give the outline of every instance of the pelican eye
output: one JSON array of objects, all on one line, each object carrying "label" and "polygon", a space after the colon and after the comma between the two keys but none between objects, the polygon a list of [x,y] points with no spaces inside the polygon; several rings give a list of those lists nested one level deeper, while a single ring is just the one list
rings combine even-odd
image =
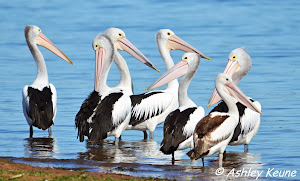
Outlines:
[{"label": "pelican eye", "polygon": [[118,37],[122,37],[123,36],[122,33],[117,34],[120,36]]},{"label": "pelican eye", "polygon": [[95,48],[99,48],[99,45],[97,44],[96,43]]},{"label": "pelican eye", "polygon": [[227,79],[226,77],[226,81],[229,81],[228,77]]},{"label": "pelican eye", "polygon": [[167,35],[170,36],[172,34],[169,32],[167,32]]},{"label": "pelican eye", "polygon": [[188,58],[189,57],[184,57],[184,60],[187,60]]},{"label": "pelican eye", "polygon": [[39,27],[38,32],[41,32],[41,29]]},{"label": "pelican eye", "polygon": [[236,60],[236,56],[233,56],[232,59],[235,60]]}]

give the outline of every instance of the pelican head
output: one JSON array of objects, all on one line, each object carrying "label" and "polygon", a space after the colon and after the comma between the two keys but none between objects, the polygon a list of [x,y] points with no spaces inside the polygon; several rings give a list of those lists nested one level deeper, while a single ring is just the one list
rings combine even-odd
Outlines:
[{"label": "pelican head", "polygon": [[[237,100],[242,104],[252,110],[261,114],[262,114],[260,111],[250,100],[233,82],[231,75],[229,75],[225,73],[219,73],[215,80],[215,86],[218,92],[221,96],[224,96],[224,93],[226,93]],[[225,100],[225,97],[224,98]]]},{"label": "pelican head", "polygon": [[232,51],[231,52],[228,57],[228,62],[226,67],[223,73],[227,73],[231,75],[234,82],[234,83],[238,84],[238,83],[240,80],[242,78],[250,71],[251,67],[251,60],[250,56],[247,51],[243,48],[237,48]]},{"label": "pelican head", "polygon": [[40,28],[36,26],[32,25],[27,25],[25,28],[25,35],[26,41],[32,53],[33,50],[31,48],[37,45],[43,46],[64,60],[72,64],[74,63],[59,49],[59,48],[44,35],[42,33]]},{"label": "pelican head", "polygon": [[[224,73],[230,75],[232,78],[234,83],[237,85],[242,78],[250,71],[251,67],[251,60],[250,56],[246,50],[242,48],[237,48],[233,50],[232,50],[229,55],[228,58],[228,62],[223,72]],[[213,92],[214,93],[212,93],[208,107],[211,105],[218,103],[221,99],[216,90],[215,88]]]},{"label": "pelican head", "polygon": [[156,88],[168,83],[172,81],[173,80],[185,75],[193,76],[194,71],[196,71],[199,65],[200,61],[200,55],[196,53],[185,53],[182,57],[180,61],[170,69],[166,72],[154,82],[151,86],[147,88],[147,90]]},{"label": "pelican head", "polygon": [[165,44],[168,51],[175,50],[181,50],[187,52],[193,53],[197,53],[199,54],[201,58],[205,58],[206,59],[211,60],[210,58],[206,56],[201,52],[183,40],[177,36],[176,36],[174,32],[169,29],[160,29],[156,34],[156,38],[158,43],[162,41]]},{"label": "pelican head", "polygon": [[118,28],[110,28],[106,30],[105,34],[110,38],[113,43],[115,48],[118,50],[125,51],[134,57],[138,60],[157,71],[159,72],[161,71],[157,69],[146,56],[135,47],[126,37],[125,32]]},{"label": "pelican head", "polygon": [[99,92],[100,82],[100,78],[102,74],[103,70],[109,70],[113,60],[114,51],[114,47],[112,42],[110,38],[107,36],[103,34],[98,34],[94,39],[92,45],[93,49],[95,52],[95,81],[94,85],[95,91]]}]

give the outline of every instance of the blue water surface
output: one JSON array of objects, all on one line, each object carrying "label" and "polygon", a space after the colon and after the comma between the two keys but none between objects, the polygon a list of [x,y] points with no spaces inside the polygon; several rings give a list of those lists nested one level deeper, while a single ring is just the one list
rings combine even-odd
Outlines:
[{"label": "blue water surface", "polygon": [[[194,0],[185,2],[171,1],[97,1],[40,1],[36,0],[28,1],[0,1],[0,87],[0,156],[38,166],[74,168],[83,167],[91,171],[122,173],[137,176],[150,176],[182,180],[213,179],[242,179],[238,176],[228,175],[232,168],[262,171],[261,179],[300,179],[300,131],[300,84],[300,43],[300,2],[295,0],[287,1],[242,1],[228,0],[198,1]],[[227,147],[228,155],[224,163],[225,173],[221,176],[216,176],[217,162],[217,154],[206,159],[204,169],[201,161],[191,162],[185,154],[187,150],[177,152],[175,156],[178,161],[172,167],[170,157],[159,152],[159,146],[163,136],[163,124],[156,128],[154,141],[142,141],[143,133],[136,131],[124,131],[120,148],[114,148],[111,137],[101,145],[92,145],[78,142],[74,119],[82,102],[94,88],[94,52],[92,48],[92,40],[99,33],[110,27],[120,27],[126,34],[127,38],[147,56],[163,73],[166,69],[156,46],[155,34],[159,29],[168,28],[172,30],[180,37],[210,57],[212,61],[202,60],[198,70],[189,88],[189,96],[198,105],[204,106],[207,114],[212,108],[205,107],[214,87],[214,80],[217,74],[223,71],[230,51],[239,47],[246,48],[252,59],[252,70],[238,85],[245,94],[260,102],[262,106],[261,127],[249,146],[249,153],[243,153],[243,146]],[[32,83],[36,75],[36,65],[26,43],[24,36],[24,27],[29,24],[38,25],[44,34],[56,44],[76,64],[72,66],[44,48],[40,47],[46,61],[50,82],[56,86],[58,96],[57,105],[58,109],[53,132],[53,139],[47,138],[48,133],[34,128],[34,140],[28,138],[29,128],[22,112],[22,88]],[[137,61],[125,52],[121,52],[128,64],[133,82],[135,94],[141,93],[161,75]],[[296,177],[270,178],[266,171],[273,168],[279,171],[297,171]],[[114,64],[110,71],[108,84],[112,86],[117,85],[120,75]],[[184,52],[180,51],[171,52],[174,62],[178,62]],[[244,174],[243,179],[256,178]],[[25,159],[36,158],[34,162]],[[117,169],[121,167],[130,169]]]}]

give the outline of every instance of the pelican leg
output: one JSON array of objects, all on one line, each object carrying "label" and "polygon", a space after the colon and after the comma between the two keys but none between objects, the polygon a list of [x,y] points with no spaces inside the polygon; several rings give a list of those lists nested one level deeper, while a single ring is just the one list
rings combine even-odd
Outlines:
[{"label": "pelican leg", "polygon": [[244,147],[244,152],[247,153],[248,151],[248,144],[245,144]]},{"label": "pelican leg", "polygon": [[204,163],[204,157],[202,157],[202,161],[203,167],[205,166]]},{"label": "pelican leg", "polygon": [[194,159],[190,159],[190,162],[191,166],[194,166]]},{"label": "pelican leg", "polygon": [[223,158],[223,153],[219,153],[219,168],[223,167],[222,166]]},{"label": "pelican leg", "polygon": [[174,165],[175,161],[174,152],[172,152],[172,165]]},{"label": "pelican leg", "polygon": [[143,131],[144,135],[144,136],[145,141],[148,137],[147,131],[145,131],[147,130]]},{"label": "pelican leg", "polygon": [[118,147],[119,143],[119,139],[120,141],[119,137],[115,137],[115,146]]},{"label": "pelican leg", "polygon": [[50,126],[48,129],[49,138],[53,137],[52,136],[52,131]]},{"label": "pelican leg", "polygon": [[153,140],[154,136],[154,132],[151,132],[150,130],[150,139]]},{"label": "pelican leg", "polygon": [[34,127],[30,126],[30,138],[34,137],[33,136],[33,128]]},{"label": "pelican leg", "polygon": [[224,160],[226,159],[226,149],[223,154]]}]

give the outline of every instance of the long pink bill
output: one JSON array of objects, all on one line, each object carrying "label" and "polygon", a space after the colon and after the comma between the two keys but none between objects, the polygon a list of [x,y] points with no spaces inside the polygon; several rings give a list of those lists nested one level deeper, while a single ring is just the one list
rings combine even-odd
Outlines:
[{"label": "long pink bill", "polygon": [[73,63],[58,47],[44,35],[40,32],[35,41],[36,41],[36,44],[42,46],[46,48],[64,60],[72,64],[73,66]]},{"label": "long pink bill", "polygon": [[119,39],[117,44],[115,44],[116,48],[122,50],[126,51],[127,52],[138,60],[145,64],[151,68],[159,72],[160,72],[146,56],[141,52],[125,37]]},{"label": "long pink bill", "polygon": [[[237,61],[228,60],[228,62],[223,72],[223,73],[228,74],[232,76],[233,73],[240,69],[240,67]],[[222,100],[222,99],[219,95],[216,90],[216,87],[213,91],[213,92],[210,98],[209,103],[207,106],[207,108],[210,106],[215,104]]]},{"label": "long pink bill", "polygon": [[201,57],[206,59],[210,60],[212,59],[206,56],[201,52],[183,40],[177,36],[175,35],[171,35],[173,36],[169,37],[168,41],[166,47],[167,45],[167,48],[174,50],[181,50],[187,52],[196,53],[200,55]]},{"label": "long pink bill", "polygon": [[99,49],[95,51],[95,69],[94,90],[98,92],[99,92],[100,82],[100,78],[102,73],[103,67],[104,62],[106,54],[104,49],[101,46]]},{"label": "long pink bill", "polygon": [[250,101],[250,100],[236,85],[232,82],[228,82],[230,83],[226,83],[223,88],[224,90],[245,106],[250,109],[261,114],[263,113]]},{"label": "long pink bill", "polygon": [[187,61],[183,60],[181,60],[174,66],[166,72],[160,77],[149,87],[146,90],[157,88],[172,81],[173,80],[182,76],[186,74],[189,66]]}]

